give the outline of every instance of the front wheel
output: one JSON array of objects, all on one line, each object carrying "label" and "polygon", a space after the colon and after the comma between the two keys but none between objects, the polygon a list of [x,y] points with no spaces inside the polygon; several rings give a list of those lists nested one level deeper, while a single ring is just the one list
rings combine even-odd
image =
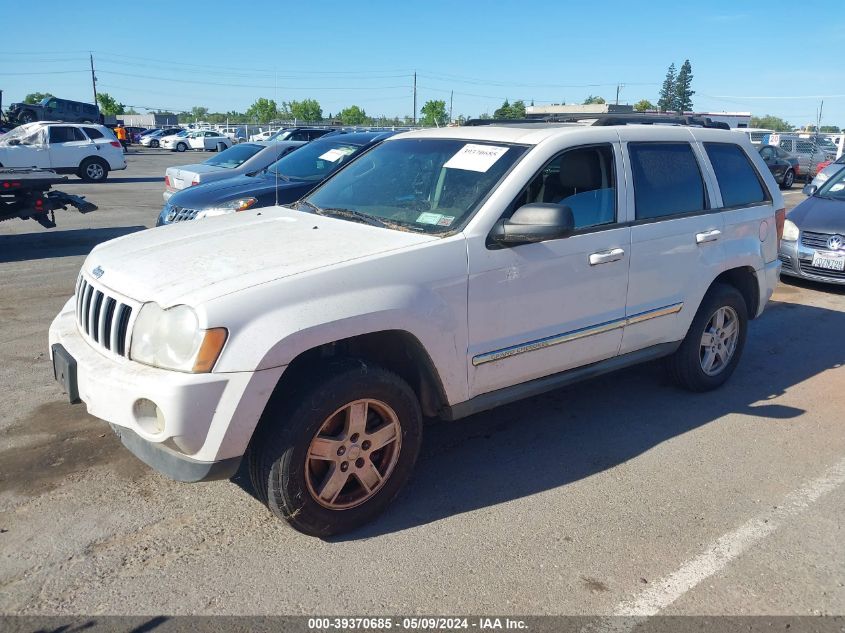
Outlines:
[{"label": "front wheel", "polygon": [[786,171],[783,177],[781,185],[781,189],[791,189],[794,183],[795,176],[793,170],[790,169]]},{"label": "front wheel", "polygon": [[27,110],[20,113],[17,117],[21,124],[25,124],[33,122],[38,119],[32,111]]},{"label": "front wheel", "polygon": [[177,152],[185,152],[187,149],[187,145],[181,142],[176,145],[176,148],[175,148]]},{"label": "front wheel", "polygon": [[269,407],[250,448],[249,459],[251,479],[258,495],[275,514],[303,533],[322,537],[349,531],[372,520],[393,500],[410,476],[418,455],[422,438],[422,417],[416,396],[407,383],[393,373],[367,362],[349,359],[324,368],[323,377],[287,404]]},{"label": "front wheel", "polygon": [[718,388],[731,376],[737,365],[743,350],[746,338],[748,318],[746,303],[739,291],[732,286],[720,283],[714,285],[707,293],[681,345],[675,353],[667,359],[667,367],[672,378],[677,384],[692,391],[703,392]]},{"label": "front wheel", "polygon": [[153,139],[153,140],[150,141],[150,147],[153,148],[159,148],[160,144],[158,140]]}]

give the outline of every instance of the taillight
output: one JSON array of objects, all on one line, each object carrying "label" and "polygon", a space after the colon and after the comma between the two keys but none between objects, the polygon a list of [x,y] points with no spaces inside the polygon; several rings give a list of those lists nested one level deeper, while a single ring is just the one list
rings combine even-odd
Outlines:
[{"label": "taillight", "polygon": [[119,141],[111,141],[110,144],[112,146],[118,148],[122,147]]},{"label": "taillight", "polygon": [[171,183],[169,177],[169,175],[166,175],[164,180],[165,184],[166,187],[169,188],[171,187]]},{"label": "taillight", "polygon": [[195,176],[191,183],[191,186],[199,185],[200,183],[200,181],[199,176]]},{"label": "taillight", "polygon": [[776,229],[778,242],[780,242],[783,236],[784,230],[785,218],[786,212],[785,207],[777,210],[775,215],[776,223]]}]

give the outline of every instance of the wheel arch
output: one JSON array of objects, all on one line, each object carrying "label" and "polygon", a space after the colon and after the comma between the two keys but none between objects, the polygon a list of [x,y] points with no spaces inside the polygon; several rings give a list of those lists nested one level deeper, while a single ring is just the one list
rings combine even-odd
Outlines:
[{"label": "wheel arch", "polygon": [[747,306],[749,319],[754,319],[758,313],[760,302],[760,287],[756,272],[751,266],[740,266],[723,272],[715,278],[707,292],[716,284],[720,283],[732,286],[738,290],[743,297]]},{"label": "wheel arch", "polygon": [[424,415],[434,418],[448,402],[440,375],[426,349],[416,336],[404,330],[384,330],[352,336],[313,347],[300,353],[291,361],[279,380],[268,405],[278,398],[307,384],[326,364],[337,358],[352,358],[376,364],[398,375],[409,384],[417,396]]}]

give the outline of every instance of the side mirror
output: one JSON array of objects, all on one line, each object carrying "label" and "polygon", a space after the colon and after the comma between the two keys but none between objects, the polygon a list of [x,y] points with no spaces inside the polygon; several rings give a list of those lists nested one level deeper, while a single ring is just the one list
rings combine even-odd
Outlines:
[{"label": "side mirror", "polygon": [[811,184],[807,184],[802,188],[802,193],[807,196],[813,196],[816,192],[818,188],[816,185]]},{"label": "side mirror", "polygon": [[490,236],[492,241],[505,246],[513,246],[524,244],[564,238],[569,236],[575,229],[573,213],[569,206],[546,203],[531,203],[523,206],[516,210],[510,218],[499,220],[494,227]]}]

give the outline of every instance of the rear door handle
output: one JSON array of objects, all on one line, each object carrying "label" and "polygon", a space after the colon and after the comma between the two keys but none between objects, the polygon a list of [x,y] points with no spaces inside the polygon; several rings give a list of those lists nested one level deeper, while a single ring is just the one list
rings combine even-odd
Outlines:
[{"label": "rear door handle", "polygon": [[721,231],[717,229],[712,230],[703,232],[696,234],[696,243],[700,244],[708,242],[712,242],[718,240],[721,234]]},{"label": "rear door handle", "polygon": [[589,255],[589,262],[591,266],[608,263],[620,260],[624,257],[624,250],[620,248],[616,248],[611,250],[594,253]]}]

